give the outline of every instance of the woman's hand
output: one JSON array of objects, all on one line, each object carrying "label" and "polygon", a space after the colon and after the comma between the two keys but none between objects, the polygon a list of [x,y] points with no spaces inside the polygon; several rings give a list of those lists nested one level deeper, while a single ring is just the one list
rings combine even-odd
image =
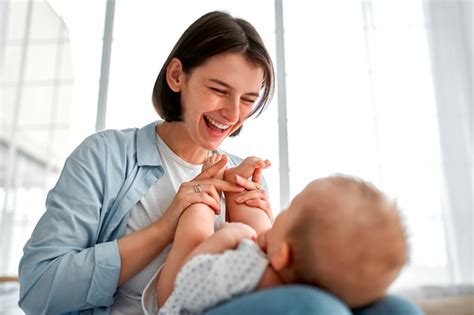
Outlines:
[{"label": "woman's hand", "polygon": [[230,183],[219,179],[213,178],[218,172],[225,168],[227,161],[227,156],[223,155],[220,161],[205,170],[189,182],[182,183],[175,197],[166,211],[160,220],[165,220],[172,229],[171,231],[173,235],[180,217],[183,212],[191,205],[195,203],[202,203],[208,205],[216,214],[220,214],[220,197],[218,191],[241,192],[245,189],[237,184]]},{"label": "woman's hand", "polygon": [[251,180],[246,179],[236,174],[236,183],[245,189],[245,191],[239,194],[235,195],[234,200],[238,203],[244,203],[249,206],[259,208],[265,212],[269,218],[271,223],[273,223],[273,215],[266,191],[260,183],[259,184],[262,168],[257,168],[254,173]]}]

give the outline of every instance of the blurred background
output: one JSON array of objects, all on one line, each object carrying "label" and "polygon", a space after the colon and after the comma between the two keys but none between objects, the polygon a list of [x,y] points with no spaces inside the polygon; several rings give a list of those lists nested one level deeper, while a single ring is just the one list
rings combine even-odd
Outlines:
[{"label": "blurred background", "polygon": [[287,206],[289,200],[311,180],[337,172],[359,176],[376,184],[397,202],[403,213],[410,239],[411,259],[393,288],[412,287],[429,284],[474,284],[473,231],[473,138],[472,23],[473,1],[469,0],[336,0],[332,1],[208,0],[193,1],[111,0],[0,0],[0,276],[16,276],[23,246],[43,212],[46,195],[57,179],[66,157],[87,136],[101,129],[139,127],[158,119],[151,102],[153,84],[162,65],[177,40],[188,25],[207,11],[222,10],[250,21],[261,34],[274,60],[279,82],[273,102],[262,115],[247,122],[241,136],[226,140],[222,148],[243,157],[253,155],[270,159],[274,165],[264,173],[268,184],[274,213]]}]

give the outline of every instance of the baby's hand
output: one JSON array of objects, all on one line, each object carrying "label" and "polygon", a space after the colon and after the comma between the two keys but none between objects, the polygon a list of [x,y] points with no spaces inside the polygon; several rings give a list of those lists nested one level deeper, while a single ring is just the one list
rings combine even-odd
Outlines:
[{"label": "baby's hand", "polygon": [[253,228],[246,224],[238,222],[226,222],[221,225],[221,228],[215,233],[219,233],[226,234],[226,236],[231,237],[235,240],[236,244],[238,244],[242,239],[247,238],[251,239],[255,241],[257,237],[257,233],[256,232]]}]

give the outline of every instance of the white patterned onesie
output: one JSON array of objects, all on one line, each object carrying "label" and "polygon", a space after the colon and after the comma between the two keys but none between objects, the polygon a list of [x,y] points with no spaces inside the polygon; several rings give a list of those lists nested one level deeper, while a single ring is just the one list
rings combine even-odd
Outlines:
[{"label": "white patterned onesie", "polygon": [[220,254],[204,254],[193,257],[181,270],[177,276],[174,290],[162,308],[159,309],[159,315],[182,314],[199,314],[203,312],[207,309],[238,295],[254,290],[257,286],[268,264],[267,256],[261,250],[256,243],[248,239],[243,239],[236,249],[228,250]]}]

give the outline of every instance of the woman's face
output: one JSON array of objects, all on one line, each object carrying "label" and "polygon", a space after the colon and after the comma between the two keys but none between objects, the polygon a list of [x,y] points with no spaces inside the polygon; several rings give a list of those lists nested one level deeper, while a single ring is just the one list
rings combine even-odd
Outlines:
[{"label": "woman's face", "polygon": [[223,140],[239,128],[252,110],[261,90],[264,73],[262,68],[255,64],[251,63],[238,53],[223,53],[210,58],[202,65],[194,69],[190,73],[182,75],[183,79],[181,86],[181,100],[184,126],[192,142],[198,146],[207,150],[213,150],[219,147]]}]

